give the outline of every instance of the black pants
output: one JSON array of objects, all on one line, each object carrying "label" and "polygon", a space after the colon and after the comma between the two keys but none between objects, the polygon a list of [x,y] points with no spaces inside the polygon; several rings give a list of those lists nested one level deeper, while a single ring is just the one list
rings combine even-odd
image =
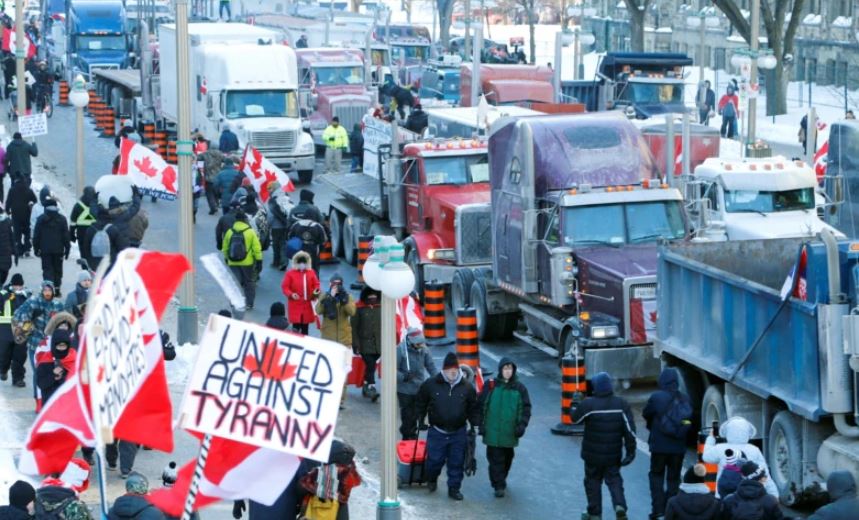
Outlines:
[{"label": "black pants", "polygon": [[229,266],[240,287],[242,287],[248,308],[252,308],[254,304],[256,287],[255,278],[254,265],[248,266]]},{"label": "black pants", "polygon": [[49,280],[53,282],[56,290],[60,289],[63,273],[63,254],[51,254],[41,253],[41,259],[42,271],[44,280]]},{"label": "black pants", "polygon": [[273,253],[273,266],[278,269],[283,267],[286,262],[285,261],[283,253],[287,237],[287,229],[279,229],[273,228],[271,231],[271,246]]},{"label": "black pants", "polygon": [[587,514],[599,516],[602,514],[602,483],[605,482],[611,496],[612,503],[614,507],[621,506],[627,510],[623,487],[623,482],[619,465],[613,466],[607,466],[593,465],[585,462],[585,475],[584,484],[587,500]]},{"label": "black pants", "polygon": [[403,440],[417,440],[418,434],[417,397],[418,396],[397,392],[401,421],[400,433]]},{"label": "black pants", "polygon": [[213,214],[217,212],[219,206],[218,202],[218,194],[215,188],[211,182],[207,182],[205,186],[205,193],[210,212]]},{"label": "black pants", "polygon": [[31,250],[31,233],[29,216],[25,219],[13,219],[13,227],[14,239],[18,255],[21,256]]},{"label": "black pants", "polygon": [[488,463],[488,469],[490,481],[493,488],[502,490],[506,489],[506,479],[512,464],[515,453],[513,448],[486,446],[486,456]]},{"label": "black pants", "polygon": [[300,323],[293,323],[292,326],[293,331],[297,332],[301,334],[306,335],[309,333],[309,324],[305,323],[304,324]]},{"label": "black pants", "polygon": [[118,460],[121,473],[128,473],[132,471],[139,445],[122,440],[118,440],[113,443],[105,445],[105,457],[108,465],[115,466]]},{"label": "black pants", "polygon": [[705,110],[700,110],[699,108],[699,123],[704,125],[708,125],[709,123],[709,115],[710,111],[709,109]]},{"label": "black pants", "polygon": [[737,130],[737,126],[736,118],[727,117],[723,117],[720,132],[721,137],[734,138]]},{"label": "black pants", "polygon": [[6,373],[11,369],[13,382],[23,381],[25,376],[25,365],[27,358],[27,347],[25,343],[19,344],[15,343],[12,337],[11,325],[3,325],[1,326],[10,330],[0,333],[0,373]]},{"label": "black pants", "polygon": [[367,384],[374,385],[376,381],[375,380],[376,365],[381,355],[375,354],[360,354],[364,362],[364,382]]},{"label": "black pants", "polygon": [[667,500],[677,494],[680,484],[682,467],[684,456],[680,454],[671,454],[651,453],[649,478],[652,506],[651,518],[664,515]]}]

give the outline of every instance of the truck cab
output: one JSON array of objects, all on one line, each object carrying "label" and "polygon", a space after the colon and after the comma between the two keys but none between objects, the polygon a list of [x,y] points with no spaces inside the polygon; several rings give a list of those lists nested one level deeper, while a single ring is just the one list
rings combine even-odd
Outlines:
[{"label": "truck cab", "polygon": [[462,60],[458,55],[446,54],[439,60],[430,60],[424,69],[421,77],[419,94],[420,98],[429,98],[444,101],[452,105],[458,105],[460,101],[460,68]]},{"label": "truck cab", "polygon": [[[552,82],[552,71],[548,67],[533,65],[514,65],[480,64],[479,69],[479,76],[480,86],[477,94],[482,94],[491,105],[516,105],[528,108],[532,103],[554,103],[554,88]],[[460,86],[461,106],[471,106],[471,86],[474,79],[473,64],[461,65],[460,72]]]},{"label": "truck cab", "polygon": [[746,240],[817,236],[823,228],[830,230],[838,237],[845,236],[818,217],[817,179],[812,169],[802,161],[790,161],[782,156],[763,159],[729,160],[714,158],[708,159],[695,169],[693,180],[698,195],[692,217],[698,217],[701,229],[697,232],[711,239],[734,240]]},{"label": "truck cab", "polygon": [[91,70],[95,68],[122,69],[128,68],[130,63],[129,40],[126,28],[126,13],[122,0],[72,0],[69,5],[69,11],[67,23],[66,69],[73,79],[78,73],[89,79]]},{"label": "truck cab", "polygon": [[342,48],[307,48],[296,50],[299,75],[299,99],[301,108],[305,111],[315,143],[322,146],[322,133],[334,116],[338,117],[342,126],[349,132],[360,122],[371,106],[372,98],[366,86],[364,56],[359,50]]}]

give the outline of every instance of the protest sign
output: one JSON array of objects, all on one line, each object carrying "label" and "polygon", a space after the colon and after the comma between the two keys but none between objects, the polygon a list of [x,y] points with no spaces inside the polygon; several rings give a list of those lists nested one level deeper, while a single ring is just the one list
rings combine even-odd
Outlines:
[{"label": "protest sign", "polygon": [[90,366],[90,382],[93,417],[100,434],[101,427],[112,429],[146,377],[147,369],[147,359],[140,317],[142,313],[137,304],[137,296],[143,289],[134,270],[134,264],[126,261],[117,261],[100,286],[99,291],[88,305],[86,325],[87,355]]},{"label": "protest sign", "polygon": [[212,314],[202,338],[198,355],[183,402],[180,423],[185,429],[297,455],[319,461],[327,462],[335,429],[342,389],[351,362],[352,352],[335,342],[285,332]]},{"label": "protest sign", "polygon": [[48,134],[47,121],[46,114],[42,112],[37,114],[18,117],[18,130],[22,137],[33,137]]}]

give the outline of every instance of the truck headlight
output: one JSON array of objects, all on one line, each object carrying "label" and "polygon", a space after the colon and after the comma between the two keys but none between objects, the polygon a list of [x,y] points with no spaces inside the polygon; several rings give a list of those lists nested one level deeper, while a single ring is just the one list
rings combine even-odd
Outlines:
[{"label": "truck headlight", "polygon": [[313,153],[314,151],[314,142],[313,144],[312,140],[301,145],[300,149],[300,153],[304,154],[307,153]]},{"label": "truck headlight", "polygon": [[454,249],[429,249],[427,255],[429,259],[434,260],[455,260],[456,255]]},{"label": "truck headlight", "polygon": [[590,330],[590,337],[593,339],[603,339],[614,338],[619,336],[619,330],[617,326],[611,325],[613,326],[592,326]]}]

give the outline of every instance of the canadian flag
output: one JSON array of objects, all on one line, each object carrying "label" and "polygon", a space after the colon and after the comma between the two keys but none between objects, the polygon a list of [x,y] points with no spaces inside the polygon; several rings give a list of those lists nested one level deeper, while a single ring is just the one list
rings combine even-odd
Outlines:
[{"label": "canadian flag", "polygon": [[247,145],[242,156],[238,169],[248,177],[263,203],[267,203],[269,196],[268,187],[270,183],[275,181],[280,183],[284,192],[294,192],[295,188],[291,180],[286,173],[281,170],[265,157],[253,146]]},{"label": "canadian flag", "polygon": [[175,199],[178,193],[177,184],[178,178],[175,168],[167,163],[163,158],[152,150],[132,140],[123,138],[120,145],[120,162],[117,171],[117,175],[127,175],[135,186],[139,188],[145,194],[171,200]]},{"label": "canadian flag", "polygon": [[[125,440],[168,452],[173,450],[172,414],[165,372],[158,322],[190,264],[183,255],[125,249],[116,262],[131,262],[135,273],[137,311],[143,331],[146,367],[143,373],[143,383],[138,386],[114,428],[114,436]],[[93,446],[95,442],[89,395],[88,375],[85,366],[87,339],[85,333],[82,339],[76,369],[43,407],[30,430],[19,466],[21,472],[27,474],[45,474],[63,471],[80,445]]]},{"label": "canadian flag", "polygon": [[[2,50],[9,52],[14,54],[16,49],[16,36],[14,28],[11,29],[4,26],[2,36]],[[34,57],[36,53],[36,47],[26,33],[24,34],[25,58],[28,60]]]},{"label": "canadian flag", "polygon": [[826,140],[813,157],[813,166],[819,183],[822,183],[827,170],[829,142]]},{"label": "canadian flag", "polygon": [[683,159],[682,138],[677,145],[676,150],[674,168],[674,175],[680,175],[684,172],[682,171],[683,165]]},{"label": "canadian flag", "polygon": [[423,316],[420,305],[414,296],[408,295],[396,302],[396,316],[397,342],[399,343],[405,335],[407,330],[413,327],[423,330]]},{"label": "canadian flag", "polygon": [[[283,492],[296,474],[301,461],[298,456],[282,452],[250,445],[218,437],[213,437],[208,452],[208,456],[201,476],[194,506],[194,511],[221,500],[237,500],[248,499],[264,505],[272,505]],[[196,458],[183,466],[178,473],[176,482],[173,487],[154,490],[148,497],[149,501],[168,515],[178,517],[182,514],[196,465]]]},{"label": "canadian flag", "polygon": [[806,246],[804,244],[801,249],[796,262],[792,268],[781,289],[780,293],[782,300],[792,297],[805,301],[807,300],[807,265],[808,259]]}]

